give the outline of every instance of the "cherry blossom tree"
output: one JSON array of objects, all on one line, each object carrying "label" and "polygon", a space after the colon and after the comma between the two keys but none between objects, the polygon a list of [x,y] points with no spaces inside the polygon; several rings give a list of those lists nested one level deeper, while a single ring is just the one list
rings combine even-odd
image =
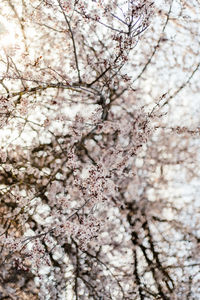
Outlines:
[{"label": "cherry blossom tree", "polygon": [[199,1],[147,1],[117,0],[113,1],[57,0],[5,0],[0,3],[1,12],[0,41],[0,141],[0,299],[128,299],[196,299],[200,296],[199,285],[199,256],[200,231],[198,198],[199,188],[199,107],[198,100],[199,48]]}]

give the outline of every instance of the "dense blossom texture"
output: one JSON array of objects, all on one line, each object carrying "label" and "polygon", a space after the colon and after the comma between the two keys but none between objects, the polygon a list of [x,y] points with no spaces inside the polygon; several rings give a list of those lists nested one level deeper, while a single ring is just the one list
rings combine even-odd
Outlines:
[{"label": "dense blossom texture", "polygon": [[199,283],[199,255],[200,231],[198,194],[199,190],[199,113],[198,77],[199,71],[199,6],[198,1],[173,1],[93,0],[5,0],[0,3],[0,195],[0,299],[59,299],[132,300],[161,299],[168,300],[200,298]]}]

